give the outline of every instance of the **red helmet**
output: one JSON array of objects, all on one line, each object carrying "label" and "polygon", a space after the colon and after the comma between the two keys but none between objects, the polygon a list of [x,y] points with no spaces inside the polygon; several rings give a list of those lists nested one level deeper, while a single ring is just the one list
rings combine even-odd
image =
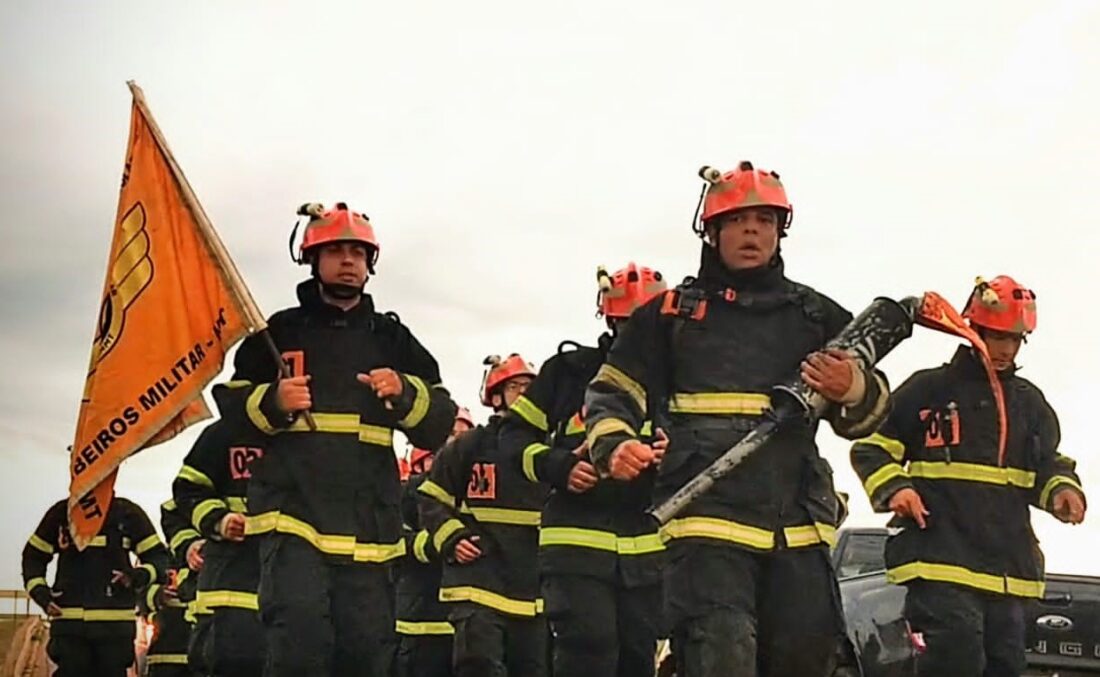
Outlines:
[{"label": "red helmet", "polygon": [[703,235],[704,231],[701,224],[717,216],[740,209],[759,206],[774,207],[784,212],[780,224],[781,232],[790,226],[793,210],[777,172],[757,169],[748,161],[742,161],[737,169],[723,174],[717,169],[707,166],[699,169],[699,176],[707,182],[701,197],[702,208],[701,219],[697,219],[693,226],[698,234]]},{"label": "red helmet", "polygon": [[641,267],[632,262],[610,276],[602,265],[597,270],[597,280],[599,285],[598,304],[598,313],[606,318],[627,319],[635,309],[666,290],[667,286],[660,272],[646,267]]},{"label": "red helmet", "polygon": [[472,428],[476,426],[469,409],[465,407],[459,406],[457,409],[455,417],[456,421],[463,421]]},{"label": "red helmet", "polygon": [[1001,275],[988,282],[979,277],[963,312],[963,317],[969,320],[970,324],[993,330],[1026,335],[1035,330],[1037,323],[1037,312],[1034,292],[1024,287],[1008,276]]},{"label": "red helmet", "polygon": [[492,396],[498,387],[513,378],[521,376],[535,377],[536,373],[532,364],[523,359],[519,354],[512,353],[508,358],[502,360],[497,354],[486,357],[483,364],[489,366],[484,375],[480,395],[482,404],[489,407],[493,407]]},{"label": "red helmet", "polygon": [[[368,268],[372,273],[379,256],[380,246],[376,238],[368,216],[349,210],[345,202],[338,202],[334,208],[327,210],[319,203],[310,203],[302,205],[297,213],[301,216],[309,216],[310,220],[305,228],[296,261],[303,264],[308,261],[308,251],[326,243],[348,241],[359,242],[367,245],[368,255]],[[290,241],[293,243],[293,233]]]},{"label": "red helmet", "polygon": [[410,474],[421,474],[430,470],[431,461],[434,456],[433,452],[415,447],[411,451],[407,463]]}]

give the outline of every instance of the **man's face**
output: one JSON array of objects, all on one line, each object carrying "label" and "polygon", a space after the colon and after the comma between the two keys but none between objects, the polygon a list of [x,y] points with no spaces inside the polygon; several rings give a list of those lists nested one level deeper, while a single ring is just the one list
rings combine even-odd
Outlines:
[{"label": "man's face", "polygon": [[716,240],[719,255],[724,265],[731,270],[737,270],[757,268],[768,264],[778,249],[779,231],[779,215],[776,209],[765,207],[749,207],[718,216],[708,227],[708,235],[712,245]]},{"label": "man's face", "polygon": [[1023,335],[1015,333],[984,329],[981,334],[988,348],[994,367],[997,371],[1003,371],[1011,368],[1015,363],[1016,357],[1022,346],[1023,340]]},{"label": "man's face", "polygon": [[530,376],[516,376],[505,382],[500,388],[497,394],[492,397],[495,406],[500,407],[500,402],[503,401],[503,409],[508,409],[523,394],[533,380]]},{"label": "man's face", "polygon": [[344,241],[329,243],[321,246],[318,253],[317,266],[320,280],[327,284],[340,284],[360,288],[365,284],[368,278],[367,264],[368,260],[367,246],[361,243]]}]

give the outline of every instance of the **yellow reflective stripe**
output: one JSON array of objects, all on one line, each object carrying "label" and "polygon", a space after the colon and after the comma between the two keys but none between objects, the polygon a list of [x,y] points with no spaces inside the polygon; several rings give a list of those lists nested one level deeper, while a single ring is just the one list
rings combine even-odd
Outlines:
[{"label": "yellow reflective stripe", "polygon": [[978,572],[960,566],[919,561],[915,561],[887,570],[887,581],[899,584],[915,579],[930,580],[957,584],[990,592],[1025,597],[1042,598],[1046,584],[1042,581],[1022,579]]},{"label": "yellow reflective stripe", "polygon": [[183,465],[178,473],[177,478],[211,489],[215,488],[213,481],[204,473],[197,469],[187,465]]},{"label": "yellow reflective stripe", "polygon": [[177,505],[175,499],[170,499],[161,504],[161,508],[166,511],[171,512],[177,510]]},{"label": "yellow reflective stripe", "polygon": [[246,400],[246,413],[249,419],[257,429],[269,435],[273,435],[278,432],[268,421],[266,417],[260,409],[260,403],[271,384],[264,383],[258,386],[249,396]]},{"label": "yellow reflective stripe", "polygon": [[633,536],[617,536],[614,532],[570,527],[544,527],[540,530],[539,547],[564,546],[583,547],[615,553],[627,556],[640,555],[663,551],[665,547],[660,535],[656,533]]},{"label": "yellow reflective stripe", "polygon": [[397,633],[405,635],[454,635],[454,628],[452,624],[446,621],[434,622],[418,622],[397,620],[395,627]]},{"label": "yellow reflective stripe", "polygon": [[[393,439],[393,431],[388,428],[367,424],[360,424],[358,431],[359,442],[363,443],[386,447],[392,447]],[[414,427],[411,423],[408,427]]]},{"label": "yellow reflective stripe", "polygon": [[510,410],[519,416],[533,426],[543,432],[548,432],[548,428],[547,415],[541,409],[525,396],[521,396],[511,405]]},{"label": "yellow reflective stripe", "polygon": [[58,618],[62,620],[81,620],[87,622],[102,622],[125,621],[133,622],[135,618],[135,613],[133,609],[86,609],[79,607],[61,608],[61,614]]},{"label": "yellow reflective stripe", "polygon": [[541,610],[541,600],[529,601],[509,598],[491,591],[470,586],[440,588],[439,600],[443,602],[459,602],[464,601],[474,603],[513,615],[532,617],[536,616]]},{"label": "yellow reflective stripe", "polygon": [[472,507],[463,505],[460,512],[471,515],[480,522],[524,526],[538,526],[541,522],[541,512],[537,510],[529,510],[485,507]]},{"label": "yellow reflective stripe", "polygon": [[248,380],[232,380],[226,382],[222,384],[225,388],[234,389],[248,387],[252,385],[252,382]]},{"label": "yellow reflective stripe", "polygon": [[48,586],[47,580],[43,577],[36,577],[28,580],[25,584],[25,589],[29,594],[38,586]]},{"label": "yellow reflective stripe", "polygon": [[860,444],[876,446],[887,452],[896,462],[900,463],[904,460],[905,446],[901,441],[885,436],[877,432],[869,436],[858,440],[854,444]]},{"label": "yellow reflective stripe", "polygon": [[643,424],[639,431],[639,436],[644,438],[645,437],[651,437],[653,434],[653,424],[651,420],[646,420]]},{"label": "yellow reflective stripe", "polygon": [[578,413],[569,419],[564,430],[564,434],[568,436],[571,435],[581,434],[585,432],[585,426]]},{"label": "yellow reflective stripe", "polygon": [[100,535],[95,537],[89,542],[87,547],[106,547],[107,543],[106,535]]},{"label": "yellow reflective stripe", "polygon": [[1029,489],[1035,485],[1036,473],[1020,469],[961,462],[940,462],[914,461],[909,464],[908,472],[911,477],[918,477],[926,479],[948,479],[979,482],[1008,486],[1010,485]]},{"label": "yellow reflective stripe", "polygon": [[662,535],[668,539],[689,538],[702,538],[732,542],[763,550],[771,550],[774,546],[774,534],[766,530],[729,520],[709,517],[689,517],[671,520],[662,530]]},{"label": "yellow reflective stripe", "polygon": [[406,551],[405,541],[401,539],[394,543],[358,543],[353,536],[320,534],[312,525],[298,519],[275,511],[247,517],[246,534],[251,535],[273,531],[293,535],[303,539],[315,548],[327,554],[349,556],[356,562],[382,563],[404,556]]},{"label": "yellow reflective stripe", "polygon": [[154,610],[156,608],[155,601],[156,596],[162,586],[154,583],[148,587],[145,597],[145,601],[147,606],[150,610]]},{"label": "yellow reflective stripe", "polygon": [[156,567],[151,563],[144,563],[139,568],[147,571],[150,575],[150,581],[156,581],[158,577],[158,573]]},{"label": "yellow reflective stripe", "polygon": [[772,405],[768,394],[741,392],[708,392],[706,393],[676,393],[670,398],[669,411],[673,413],[735,415],[761,415]]},{"label": "yellow reflective stripe", "polygon": [[177,569],[176,581],[177,585],[182,585],[183,582],[189,578],[191,571],[189,568],[183,568],[178,570]]},{"label": "yellow reflective stripe", "polygon": [[170,541],[169,547],[174,552],[185,542],[192,539],[201,537],[200,533],[193,529],[187,528],[179,531],[174,535]]},{"label": "yellow reflective stripe", "polygon": [[647,397],[645,388],[635,380],[619,369],[608,363],[604,363],[598,371],[592,382],[599,382],[606,383],[628,394],[634,401],[643,415],[647,413]]},{"label": "yellow reflective stripe", "polygon": [[228,506],[220,499],[208,499],[197,504],[192,513],[192,523],[196,529],[201,529],[201,521],[214,510],[221,509],[228,510]]},{"label": "yellow reflective stripe", "polygon": [[1054,491],[1058,486],[1065,485],[1073,487],[1083,495],[1084,491],[1080,484],[1071,477],[1060,475],[1055,475],[1045,484],[1040,496],[1039,505],[1044,509],[1049,508],[1048,502],[1052,496]]},{"label": "yellow reflective stripe", "polygon": [[236,513],[247,513],[247,501],[246,497],[232,496],[227,496],[225,501],[230,511]]},{"label": "yellow reflective stripe", "polygon": [[456,500],[454,496],[449,493],[439,485],[429,479],[420,485],[418,491],[439,501],[452,508],[456,507]]},{"label": "yellow reflective stripe", "polygon": [[362,423],[359,414],[349,413],[335,413],[313,412],[312,416],[316,425],[316,431],[310,429],[304,418],[300,417],[287,428],[285,432],[300,433],[316,432],[340,434],[353,434],[358,436],[360,442],[380,446],[392,447],[393,433],[391,428],[383,426]]},{"label": "yellow reflective stripe", "polygon": [[215,590],[205,591],[201,590],[197,592],[196,602],[200,608],[207,611],[219,608],[235,608],[258,611],[259,609],[257,593],[242,592],[227,590]]},{"label": "yellow reflective stripe", "polygon": [[412,375],[404,374],[405,378],[410,382],[416,391],[414,402],[408,414],[398,423],[405,429],[414,428],[423,420],[429,409],[430,399],[428,388],[422,379]]},{"label": "yellow reflective stripe", "polygon": [[43,539],[36,534],[32,533],[28,540],[28,544],[47,555],[52,555],[55,551],[54,546]]},{"label": "yellow reflective stripe", "polygon": [[433,538],[433,544],[437,551],[442,552],[444,545],[449,538],[456,533],[466,528],[464,523],[457,519],[451,518],[442,524],[436,531]]},{"label": "yellow reflective stripe", "polygon": [[897,477],[903,477],[907,478],[908,474],[903,467],[895,463],[889,462],[870,475],[864,483],[864,487],[866,492],[869,497],[873,497],[876,491],[889,481]]},{"label": "yellow reflective stripe", "polygon": [[789,527],[783,529],[785,539],[789,548],[805,547],[824,543],[831,547],[836,544],[836,527],[825,523],[815,522],[814,524]]},{"label": "yellow reflective stripe", "polygon": [[185,654],[153,654],[146,656],[146,664],[151,665],[188,665],[188,656]]},{"label": "yellow reflective stripe", "polygon": [[593,447],[599,438],[606,435],[617,432],[625,432],[631,437],[637,437],[636,433],[630,425],[618,418],[609,417],[601,420],[588,427],[587,440],[590,447]]},{"label": "yellow reflective stripe", "polygon": [[139,556],[145,553],[151,549],[161,544],[159,537],[155,534],[153,534],[139,542],[134,550]]},{"label": "yellow reflective stripe", "polygon": [[427,553],[426,548],[430,535],[428,531],[423,529],[415,534],[413,545],[413,554],[416,559],[422,563],[429,563],[430,559]]},{"label": "yellow reflective stripe", "polygon": [[541,453],[550,450],[550,446],[537,442],[529,445],[524,449],[522,457],[522,469],[525,476],[532,482],[539,482],[534,465],[536,456]]}]

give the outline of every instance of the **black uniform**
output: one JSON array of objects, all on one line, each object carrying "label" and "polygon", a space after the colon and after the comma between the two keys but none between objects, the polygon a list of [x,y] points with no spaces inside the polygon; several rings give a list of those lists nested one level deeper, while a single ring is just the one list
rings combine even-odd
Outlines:
[{"label": "black uniform", "polygon": [[[828,675],[844,623],[828,554],[839,512],[829,466],[817,453],[814,427],[790,425],[665,527],[670,559],[664,576],[667,620],[671,623],[679,674],[689,677],[720,675]],[[666,402],[656,419],[668,413],[670,445],[659,470],[654,499],[661,503],[754,428],[768,409],[770,388],[795,376],[805,355],[819,349],[851,319],[850,314],[826,296],[784,278],[782,265],[730,273],[710,246],[705,246],[699,278],[648,303],[631,316],[587,393],[587,439],[597,466],[605,469],[615,446],[633,437],[647,416],[647,400]],[[853,439],[873,431],[889,409],[888,389],[878,372],[868,372],[864,400],[849,408],[830,407],[827,418],[839,434]]]},{"label": "black uniform", "polygon": [[189,667],[188,654],[192,625],[187,612],[195,593],[195,578],[186,563],[186,550],[200,536],[180,514],[174,499],[161,504],[161,527],[172,557],[168,564],[169,568],[158,577],[166,582],[152,584],[140,601],[140,610],[155,627],[154,637],[147,650],[145,663],[148,667],[148,677],[187,677],[202,673]]},{"label": "black uniform", "polygon": [[559,675],[592,674],[627,677],[641,677],[655,672],[654,656],[660,632],[661,564],[665,549],[653,520],[644,513],[651,503],[655,471],[651,470],[632,483],[603,479],[592,490],[579,494],[567,491],[568,475],[581,458],[573,452],[584,442],[585,428],[581,413],[586,387],[605,360],[612,338],[605,334],[596,346],[563,351],[546,362],[524,395],[516,401],[502,425],[500,443],[529,481],[548,483],[553,489],[542,512],[539,557],[543,595],[553,636],[553,669]]},{"label": "black uniform", "polygon": [[242,542],[224,541],[218,530],[221,520],[230,512],[248,515],[246,496],[251,464],[264,455],[258,436],[246,437],[233,431],[223,419],[208,426],[194,444],[173,484],[174,499],[206,542],[203,547],[204,565],[198,575],[197,610],[204,623],[201,642],[195,646],[206,673],[213,676],[258,676],[262,674],[265,655],[265,639],[259,615],[258,594],[260,571],[258,537],[248,537]]},{"label": "black uniform", "polygon": [[[133,661],[137,598],[148,585],[158,580],[158,571],[164,571],[168,555],[148,518],[139,506],[124,498],[114,496],[101,530],[84,551],[78,551],[68,536],[67,500],[59,501],[48,510],[23,549],[22,570],[25,586],[31,598],[45,611],[51,601],[61,608],[61,615],[52,620],[47,652],[58,668],[59,677],[123,677]],[[127,571],[131,580],[131,587],[111,586],[113,570]],[[52,588],[45,579],[47,565],[58,555],[56,576]],[[140,567],[134,567],[130,558],[132,552],[142,561]]]},{"label": "black uniform", "polygon": [[442,571],[442,563],[427,529],[421,527],[418,511],[417,490],[429,476],[425,473],[411,476],[403,489],[401,508],[407,553],[400,563],[398,571],[396,607],[396,630],[400,637],[397,664],[397,677],[449,677],[453,674],[452,661],[454,627],[448,620],[449,608],[439,600]]},{"label": "black uniform", "polygon": [[[453,604],[449,617],[454,626],[454,671],[458,677],[541,677],[546,671],[546,648],[547,632],[539,590],[537,559],[540,513],[547,491],[527,480],[498,444],[501,416],[493,416],[487,426],[480,426],[460,436],[436,454],[429,479],[419,486],[422,523],[432,535],[432,543],[444,559],[440,600]],[[453,551],[459,540],[477,535],[482,556],[465,565],[456,561]]]},{"label": "black uniform", "polygon": [[1024,599],[1043,597],[1043,559],[1030,524],[1029,504],[1050,511],[1055,493],[1074,490],[1084,496],[1073,460],[1058,453],[1060,433],[1056,415],[1038,388],[1012,371],[999,372],[1007,409],[1008,435],[1003,463],[998,456],[999,423],[993,393],[982,365],[969,348],[961,347],[949,364],[916,373],[894,393],[894,410],[878,432],[855,443],[851,459],[876,510],[887,511],[890,498],[900,489],[915,488],[929,513],[924,531],[910,519],[894,518],[890,524],[902,530],[887,541],[886,554],[889,581],[909,585],[906,614],[914,629],[923,633],[928,649],[919,659],[920,675],[998,676],[1019,674],[1025,668]]},{"label": "black uniform", "polygon": [[[267,630],[267,675],[389,675],[396,646],[393,610],[394,597],[389,565],[404,554],[399,511],[400,486],[392,441],[393,429],[401,429],[415,446],[434,449],[445,442],[456,408],[440,385],[437,363],[393,314],[376,313],[369,294],[348,312],[322,301],[318,282],[310,279],[297,286],[301,306],[278,312],[268,320],[271,336],[297,374],[309,374],[316,431],[310,431],[303,417],[286,417],[276,407],[276,367],[259,337],[246,339],[236,356],[234,380],[215,389],[226,420],[269,437],[263,458],[253,462],[248,492],[249,532],[266,534],[260,544],[261,579],[260,588],[261,617]],[[355,376],[385,366],[402,374],[403,394],[387,405]]]}]

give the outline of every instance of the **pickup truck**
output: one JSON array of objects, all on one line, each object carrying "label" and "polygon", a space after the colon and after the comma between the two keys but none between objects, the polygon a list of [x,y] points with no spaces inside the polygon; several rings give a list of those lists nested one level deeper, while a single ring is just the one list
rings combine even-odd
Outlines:
[{"label": "pickup truck", "polygon": [[[851,641],[864,677],[912,677],[920,641],[911,633],[902,613],[906,591],[905,587],[888,584],[885,577],[884,550],[889,531],[884,528],[849,528],[841,531],[833,555]],[[1028,668],[1024,674],[1030,677],[1095,677],[1100,675],[1100,578],[1074,575],[1047,574],[1045,597],[1028,605]]]}]

